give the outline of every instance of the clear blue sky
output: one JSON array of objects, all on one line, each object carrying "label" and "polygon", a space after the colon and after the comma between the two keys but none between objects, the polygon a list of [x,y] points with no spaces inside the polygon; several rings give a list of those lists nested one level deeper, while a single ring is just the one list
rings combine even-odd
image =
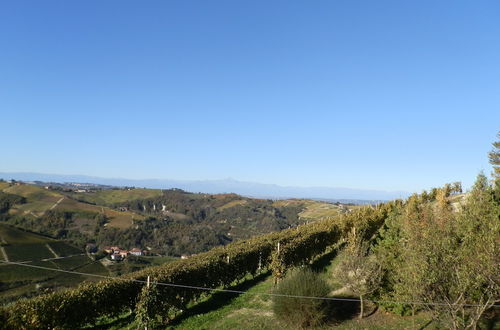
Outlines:
[{"label": "clear blue sky", "polygon": [[235,179],[285,185],[343,187],[417,191],[460,179],[468,186],[480,170],[491,171],[486,157],[500,125],[500,1],[493,1],[188,1],[18,1],[2,1],[0,8],[0,171],[23,171],[133,178],[212,179],[231,177]]}]

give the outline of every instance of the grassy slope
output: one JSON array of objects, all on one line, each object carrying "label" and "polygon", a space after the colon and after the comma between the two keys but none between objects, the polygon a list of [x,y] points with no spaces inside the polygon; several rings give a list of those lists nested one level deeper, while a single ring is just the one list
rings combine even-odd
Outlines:
[{"label": "grassy slope", "polygon": [[125,190],[104,190],[95,192],[87,193],[77,193],[71,194],[74,198],[85,201],[91,203],[102,205],[108,205],[116,203],[121,203],[132,200],[151,198],[161,196],[162,194],[161,190],[157,189],[149,189],[135,188],[137,189]]},{"label": "grassy slope", "polygon": [[[0,188],[3,192],[19,195],[27,198],[27,204],[16,205],[10,209],[10,213],[24,216],[30,218],[36,218],[43,215],[47,211],[51,209],[55,210],[77,212],[104,213],[110,220],[109,226],[119,228],[129,228],[132,224],[132,220],[142,220],[144,217],[133,212],[123,212],[117,211],[105,206],[98,206],[80,202],[68,197],[72,195],[80,197],[83,196],[88,196],[91,202],[99,201],[104,204],[109,204],[115,202],[131,199],[144,198],[154,196],[161,194],[160,190],[145,189],[121,190],[110,190],[93,193],[72,194],[66,195],[53,191],[47,190],[41,187],[28,185],[10,185],[5,182],[1,182]],[[85,218],[78,219],[83,223],[77,223],[76,226],[85,225]]]},{"label": "grassy slope", "polygon": [[272,204],[277,207],[283,207],[291,205],[299,205],[304,207],[304,209],[299,215],[300,219],[312,220],[310,221],[318,220],[323,218],[332,217],[337,215],[341,212],[341,208],[339,206],[329,203],[317,201],[309,200],[292,199],[290,200],[282,200],[276,201]]},{"label": "grassy slope", "polygon": [[48,210],[64,196],[54,191],[46,190],[40,187],[28,185],[11,185],[13,186],[8,186],[3,189],[4,192],[19,195],[24,197],[28,200],[26,204],[16,205],[10,209],[10,214],[17,214],[32,217],[38,217]]},{"label": "grassy slope", "polygon": [[138,220],[145,219],[142,215],[137,214],[133,212],[123,212],[114,210],[108,207],[94,205],[83,203],[69,198],[65,198],[53,209],[61,211],[86,212],[97,213],[104,213],[110,220],[108,226],[112,227],[121,228],[127,228],[131,226],[133,219]]},{"label": "grassy slope", "polygon": [[328,203],[323,202],[311,201],[305,201],[306,209],[298,215],[302,218],[311,219],[318,219],[336,216],[340,213],[340,208],[336,205]]},{"label": "grassy slope", "polygon": [[[191,307],[175,322],[167,329],[183,329],[187,330],[198,329],[278,329],[293,328],[274,317],[272,297],[261,294],[264,293],[273,293],[274,279],[268,274],[262,274],[254,279],[250,279],[230,289],[245,291],[245,294],[239,295],[231,293],[216,293],[205,300]],[[427,313],[421,313],[413,317],[402,317],[387,313],[375,307],[368,302],[365,306],[365,317],[361,321],[357,318],[359,310],[357,303],[333,302],[330,306],[330,321],[325,325],[315,329],[419,329],[423,328],[431,330],[440,328],[435,324],[430,322],[431,318]],[[337,280],[330,275],[339,261],[327,255],[312,266],[325,277],[334,290],[340,288]],[[138,325],[133,319],[133,315],[125,313],[118,319],[105,319],[101,326],[110,329],[137,329]],[[331,297],[355,297],[348,292],[340,295],[334,295],[332,291]]]},{"label": "grassy slope", "polygon": [[[275,329],[289,328],[290,327],[274,317],[272,297],[261,295],[258,293],[272,293],[274,285],[273,277],[269,276],[247,289],[245,294],[237,296],[226,293],[219,293],[194,307],[187,312],[187,316],[171,327],[171,329]],[[366,314],[373,312],[373,314],[361,320],[357,319],[358,308],[356,304],[350,306],[340,302],[333,302],[331,309],[332,320],[320,329],[416,329],[427,325],[427,329],[435,329],[434,324],[429,324],[430,317],[424,313],[413,317],[401,317],[386,313],[380,310],[376,310],[367,304]],[[316,266],[331,285],[333,290],[339,288],[337,281],[330,275],[336,265],[338,260],[327,259]],[[343,311],[340,320],[333,319],[334,314],[340,315],[334,310]],[[355,297],[347,292],[336,297]]]},{"label": "grassy slope", "polygon": [[[139,199],[143,199],[155,197],[162,195],[162,191],[158,189],[105,190],[89,193],[69,193],[63,194],[36,186],[24,185],[13,185],[11,186],[7,183],[0,183],[0,190],[14,194],[23,196],[27,198],[27,203],[22,205],[16,205],[11,209],[11,213],[33,218],[39,217],[45,212],[50,209],[62,211],[104,213],[110,220],[108,226],[122,229],[130,227],[134,220],[141,220],[145,218],[141,215],[130,211],[124,212],[114,210],[106,206],[116,203]],[[284,200],[275,202],[274,206],[278,207],[293,204],[300,205],[305,207],[304,211],[299,214],[301,219],[314,221],[326,217],[336,216],[340,210],[338,206],[328,203],[306,200]],[[235,200],[218,207],[219,211],[238,206],[248,204],[244,198],[239,200]],[[189,198],[204,198],[211,196],[218,198],[223,198],[227,195],[215,195],[193,194]],[[86,224],[85,217],[77,221],[76,225],[80,227],[84,228]],[[170,216],[181,219],[186,215],[171,213]],[[80,202],[84,201],[89,203]]]}]

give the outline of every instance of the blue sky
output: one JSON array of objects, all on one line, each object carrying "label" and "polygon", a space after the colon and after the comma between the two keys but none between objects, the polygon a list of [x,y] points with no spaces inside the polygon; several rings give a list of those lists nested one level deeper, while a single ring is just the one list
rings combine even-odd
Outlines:
[{"label": "blue sky", "polygon": [[459,180],[468,186],[480,170],[491,171],[486,157],[500,124],[500,1],[146,1],[3,1],[0,6],[0,171],[26,171],[131,178],[210,179],[232,178],[241,180],[301,186],[323,186],[416,191]]}]

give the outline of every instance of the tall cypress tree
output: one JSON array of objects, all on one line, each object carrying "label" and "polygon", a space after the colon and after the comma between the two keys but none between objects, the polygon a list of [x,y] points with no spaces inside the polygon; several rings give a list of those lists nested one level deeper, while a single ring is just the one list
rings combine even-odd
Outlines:
[{"label": "tall cypress tree", "polygon": [[496,179],[500,178],[500,132],[496,135],[499,140],[492,143],[493,147],[493,148],[489,153],[489,160],[492,165],[493,165],[493,170],[494,170],[493,174]]},{"label": "tall cypress tree", "polygon": [[489,153],[489,161],[493,166],[493,173],[494,178],[493,191],[494,198],[497,203],[500,203],[500,131],[497,135],[498,141],[492,143],[493,149]]}]

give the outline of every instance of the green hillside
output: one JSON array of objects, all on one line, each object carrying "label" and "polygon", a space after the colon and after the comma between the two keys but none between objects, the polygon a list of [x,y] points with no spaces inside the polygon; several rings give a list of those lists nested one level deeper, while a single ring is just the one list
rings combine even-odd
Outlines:
[{"label": "green hillside", "polygon": [[[115,189],[87,192],[70,191],[64,187],[48,188],[28,184],[1,182],[1,191],[11,201],[5,214],[0,214],[0,236],[2,244],[0,259],[69,270],[90,269],[91,273],[118,275],[129,273],[149,266],[167,263],[181,256],[207,251],[214,247],[258,235],[289,228],[339,213],[338,207],[325,203],[300,200],[276,202],[242,197],[234,194],[193,194],[178,190],[124,189]],[[2,265],[3,274],[0,278],[1,300],[8,301],[17,297],[37,295],[42,292],[40,288],[51,290],[74,286],[86,278],[79,276],[65,276],[48,271],[13,265]],[[116,245],[126,249],[137,247],[150,249],[154,255],[159,254],[165,257],[152,257],[130,258],[121,263],[95,262],[82,253],[87,242],[95,242],[99,246]],[[308,213],[304,216],[298,215],[303,211]],[[43,234],[38,235],[27,231]]]},{"label": "green hillside", "polygon": [[266,233],[285,229],[343,213],[346,209],[334,204],[304,200],[275,201],[247,198],[233,194],[194,194],[175,189],[162,191],[154,189],[124,189],[88,190],[80,192],[72,188],[25,184],[21,182],[11,183],[2,182],[2,192],[25,198],[25,202],[11,205],[7,217],[4,221],[12,225],[58,239],[65,239],[80,247],[91,241],[101,245],[119,245],[125,248],[142,247],[150,247],[156,254],[178,256],[202,252],[219,245],[224,245],[230,242]]},{"label": "green hillside", "polygon": [[[277,202],[245,199],[235,195],[193,195],[180,191],[166,191],[161,197],[131,202],[122,207],[134,210],[142,208],[150,217],[141,222],[159,231],[159,225],[152,216],[167,213],[183,214],[193,220],[214,219],[238,210],[238,214],[245,217],[255,212],[287,212],[284,208],[294,204],[296,220],[303,211],[322,219],[284,230],[239,241],[163,265],[147,268],[127,274],[123,278],[137,281],[108,280],[80,286],[72,290],[18,302],[4,310],[10,325],[18,326],[28,321],[31,326],[73,328],[89,323],[104,328],[149,328],[210,329],[273,329],[297,326],[289,321],[289,317],[309,317],[306,326],[314,315],[298,307],[309,304],[302,296],[316,296],[306,291],[294,291],[285,297],[275,295],[300,269],[313,268],[316,272],[314,281],[325,281],[327,291],[316,297],[352,299],[350,302],[322,299],[320,328],[362,329],[367,328],[393,329],[423,327],[433,330],[448,327],[463,316],[480,327],[494,328],[495,312],[490,307],[498,296],[498,283],[490,281],[498,271],[498,208],[497,195],[485,177],[480,175],[473,189],[465,197],[447,187],[412,196],[405,201],[399,200],[375,206],[365,206],[347,212],[306,201]],[[477,309],[467,307],[461,313],[453,314],[445,307],[450,298],[462,299],[461,306],[480,306],[480,314],[475,314]],[[277,296],[284,302],[299,299],[285,317],[276,310]],[[208,292],[198,287],[245,291],[236,297],[234,292]],[[310,281],[301,281],[292,286],[293,290],[309,289]],[[70,270],[75,260],[50,262]],[[123,264],[117,272],[134,270],[135,266]],[[153,282],[150,287],[141,284],[148,278]],[[173,287],[154,283],[174,283]]]},{"label": "green hillside", "polygon": [[132,189],[117,189],[101,190],[82,193],[71,193],[70,196],[74,199],[98,205],[111,205],[125,202],[135,200],[151,198],[163,195],[161,189],[152,189],[134,188]]}]

